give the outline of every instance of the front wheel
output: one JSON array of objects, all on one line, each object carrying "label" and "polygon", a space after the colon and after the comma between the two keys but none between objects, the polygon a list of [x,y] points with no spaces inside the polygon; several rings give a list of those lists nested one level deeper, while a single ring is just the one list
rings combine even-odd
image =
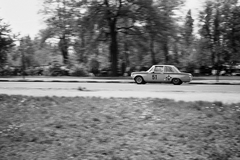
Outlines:
[{"label": "front wheel", "polygon": [[182,83],[182,81],[181,80],[177,78],[173,78],[172,81],[173,84],[176,85],[181,85]]},{"label": "front wheel", "polygon": [[140,76],[138,76],[134,78],[135,82],[138,84],[144,84],[145,83],[143,78]]}]

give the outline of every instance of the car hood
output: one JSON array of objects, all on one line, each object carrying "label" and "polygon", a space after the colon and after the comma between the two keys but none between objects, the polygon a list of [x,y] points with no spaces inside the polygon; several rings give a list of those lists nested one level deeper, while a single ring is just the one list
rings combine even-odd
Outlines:
[{"label": "car hood", "polygon": [[140,71],[142,72],[132,72],[132,74],[145,74],[149,72],[144,71]]}]

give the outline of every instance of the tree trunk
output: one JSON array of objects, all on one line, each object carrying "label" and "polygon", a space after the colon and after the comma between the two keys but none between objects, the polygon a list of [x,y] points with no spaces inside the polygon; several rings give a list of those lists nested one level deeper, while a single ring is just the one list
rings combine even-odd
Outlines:
[{"label": "tree trunk", "polygon": [[117,38],[116,23],[116,19],[112,19],[114,20],[109,20],[110,34],[110,38],[111,40],[109,48],[110,49],[111,65],[112,76],[118,76],[118,45]]},{"label": "tree trunk", "polygon": [[180,42],[176,41],[174,45],[174,64],[179,64],[179,57],[178,52],[179,50],[177,44]]},{"label": "tree trunk", "polygon": [[168,42],[164,42],[163,46],[163,50],[165,59],[165,64],[168,64],[169,60],[169,53]]},{"label": "tree trunk", "polygon": [[86,61],[84,57],[85,55],[85,45],[86,47],[85,42],[85,34],[83,29],[81,29],[80,34],[81,39],[80,46],[81,46],[80,53],[78,54],[80,54],[79,58],[79,62],[84,63],[86,63]]},{"label": "tree trunk", "polygon": [[152,65],[155,65],[156,63],[156,61],[154,49],[154,37],[151,36],[150,39],[150,50],[152,61]]},{"label": "tree trunk", "polygon": [[220,42],[219,44],[220,40],[220,36],[219,23],[219,11],[217,8],[216,18],[215,16],[214,23],[214,31],[213,35],[214,33],[213,37],[214,45],[214,50],[212,54],[213,54],[212,57],[212,61],[216,63],[218,67],[218,58],[219,54]]},{"label": "tree trunk", "polygon": [[211,55],[211,61],[213,67],[215,64],[215,50],[214,52],[212,48]]},{"label": "tree trunk", "polygon": [[68,43],[64,35],[62,38],[61,36],[59,43],[59,47],[63,57],[63,62],[64,64],[68,64],[68,44],[66,43]]},{"label": "tree trunk", "polygon": [[124,43],[124,58],[126,67],[129,67],[130,66],[129,59],[129,46],[126,40]]},{"label": "tree trunk", "polygon": [[68,52],[66,48],[62,48],[61,50],[63,57],[63,62],[65,65],[68,64]]}]

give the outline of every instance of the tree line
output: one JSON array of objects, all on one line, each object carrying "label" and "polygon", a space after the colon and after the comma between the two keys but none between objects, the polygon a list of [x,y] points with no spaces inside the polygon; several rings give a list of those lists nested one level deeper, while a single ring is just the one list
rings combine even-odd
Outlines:
[{"label": "tree line", "polygon": [[[0,60],[1,64],[7,63],[29,67],[50,63],[54,60],[61,60],[63,64],[70,68],[79,65],[89,68],[94,72],[102,68],[109,68],[112,76],[118,76],[120,70],[122,74],[129,68],[137,66],[148,67],[154,64],[172,64],[182,69],[190,71],[195,68],[199,68],[203,66],[211,66],[218,67],[223,64],[234,64],[240,62],[239,46],[240,46],[240,7],[237,0],[207,0],[198,15],[198,19],[194,19],[190,9],[187,13],[184,19],[179,19],[178,15],[185,2],[181,0],[82,0],[44,0],[43,6],[40,11],[48,28],[41,30],[36,38],[32,39],[28,36],[18,38],[19,45],[14,46],[14,36],[11,37],[11,32],[8,25],[0,23]],[[199,20],[197,28],[193,28]]]}]

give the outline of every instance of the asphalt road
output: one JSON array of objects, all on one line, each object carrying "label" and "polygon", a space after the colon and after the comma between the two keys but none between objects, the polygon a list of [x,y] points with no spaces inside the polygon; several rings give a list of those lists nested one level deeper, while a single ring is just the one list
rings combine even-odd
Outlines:
[{"label": "asphalt road", "polygon": [[119,97],[128,98],[132,97],[141,98],[164,98],[173,99],[177,101],[183,100],[184,101],[200,101],[198,100],[215,102],[216,101],[220,101],[226,103],[240,103],[240,85],[199,85],[185,84],[177,86],[170,84],[148,84],[144,85],[117,83],[74,83],[40,82],[0,82],[0,94],[17,95],[40,96],[60,96],[71,97],[82,96],[86,97],[91,96],[107,98],[112,97]]}]

